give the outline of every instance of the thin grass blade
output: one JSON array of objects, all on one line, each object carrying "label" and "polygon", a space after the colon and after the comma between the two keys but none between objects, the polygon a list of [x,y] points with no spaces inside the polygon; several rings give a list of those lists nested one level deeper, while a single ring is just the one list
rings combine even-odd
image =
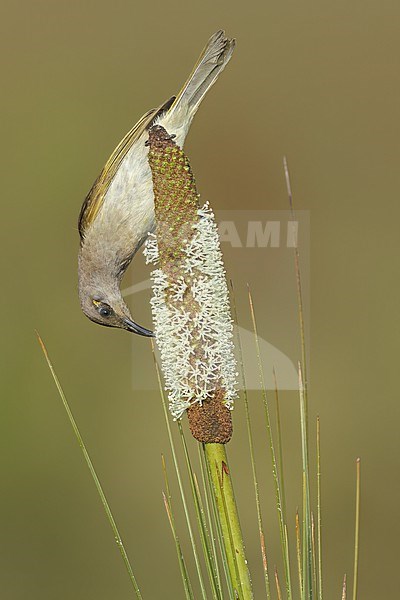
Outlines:
[{"label": "thin grass blade", "polygon": [[296,536],[296,544],[297,566],[298,570],[299,588],[299,593],[301,598],[303,598],[303,590],[302,567],[302,563],[301,540],[301,532],[298,509],[296,509],[296,522],[295,526]]},{"label": "thin grass blade", "polygon": [[[295,269],[297,289],[299,326],[300,330],[301,346],[301,361],[303,369],[304,391],[304,397],[306,421],[306,425],[308,428],[308,389],[307,368],[306,351],[305,334],[304,311],[300,263],[300,257],[297,240],[294,246],[294,251]],[[292,189],[288,164],[286,156],[283,158],[284,172],[291,214],[292,222],[295,223],[296,217],[294,207]],[[294,240],[297,236],[293,235]]]},{"label": "thin grass blade", "polygon": [[161,380],[161,376],[155,355],[153,341],[152,344],[152,351],[159,387],[167,430],[176,474],[183,506],[190,539],[198,577],[203,600],[207,600],[207,595],[198,554],[197,547],[190,518],[185,494],[179,466],[176,451],[169,420],[169,416]]},{"label": "thin grass blade", "polygon": [[317,416],[317,543],[318,565],[318,588],[319,600],[323,600],[323,587],[322,564],[322,542],[321,519],[321,459],[320,436],[320,420]]},{"label": "thin grass blade", "polygon": [[166,488],[166,494],[162,492],[164,505],[166,510],[174,540],[183,584],[186,598],[188,600],[194,600],[194,596],[182,550],[175,526],[175,520],[173,515],[171,497],[167,471],[164,457],[162,454],[162,464]]},{"label": "thin grass blade", "polygon": [[195,472],[193,472],[194,483],[197,497],[198,497],[199,507],[200,513],[202,518],[204,534],[206,539],[207,546],[207,552],[209,553],[210,561],[211,573],[216,589],[218,593],[218,598],[222,598],[222,589],[220,583],[220,579],[218,571],[218,567],[217,556],[214,551],[214,547],[211,542],[211,538],[210,529],[207,523],[208,520],[205,512],[199,485],[197,477]]},{"label": "thin grass blade", "polygon": [[259,373],[262,392],[267,431],[269,442],[272,464],[272,471],[275,488],[275,492],[279,525],[282,554],[284,567],[287,596],[288,600],[292,600],[292,589],[290,569],[290,563],[288,562],[289,552],[286,546],[285,526],[283,514],[281,489],[278,472],[275,448],[273,438],[269,408],[263,369],[259,344],[255,313],[251,292],[248,287],[248,295],[256,348],[257,359],[259,368]]},{"label": "thin grass blade", "polygon": [[283,516],[285,523],[287,522],[286,509],[286,500],[285,487],[284,468],[283,453],[282,436],[281,429],[280,408],[278,386],[276,371],[273,365],[273,372],[275,392],[276,417],[277,437],[278,450],[279,464],[279,478],[281,487],[282,501],[282,506]]},{"label": "thin grass blade", "polygon": [[310,600],[313,598],[312,551],[311,513],[310,502],[309,470],[308,457],[308,447],[306,413],[303,379],[301,366],[299,362],[298,369],[299,381],[301,430],[302,452],[303,484],[303,581],[304,597]]},{"label": "thin grass blade", "polygon": [[302,507],[303,511],[302,530],[302,580],[303,584],[301,600],[308,600],[309,596],[309,583],[307,565],[307,556],[308,552],[307,541],[308,536],[307,535],[308,524],[307,519],[307,504],[306,481],[306,476],[303,470],[302,477],[303,503]]},{"label": "thin grass blade", "polygon": [[359,544],[360,522],[360,505],[361,483],[361,459],[357,457],[356,466],[356,504],[355,527],[355,533],[354,556],[354,568],[353,591],[353,600],[357,600],[358,582],[358,574],[359,552]]},{"label": "thin grass blade", "polygon": [[344,576],[342,588],[342,593],[341,600],[346,600],[347,598],[347,580],[346,573]]},{"label": "thin grass blade", "polygon": [[82,437],[67,400],[59,380],[56,374],[43,341],[38,333],[36,333],[42,350],[66,412],[71,425],[95,485],[101,501],[108,520],[113,532],[115,540],[120,552],[127,570],[137,598],[142,600],[142,596],[135,577],[122,539],[101,484],[87,450]]},{"label": "thin grass blade", "polygon": [[278,600],[282,600],[282,593],[280,584],[279,579],[278,572],[276,566],[275,567],[275,571],[274,571],[276,587],[277,591],[277,596]]},{"label": "thin grass blade", "polygon": [[316,557],[316,553],[315,530],[315,526],[314,515],[312,511],[311,512],[311,534],[312,556],[312,564],[313,586],[313,593],[316,594],[317,592],[317,578]]},{"label": "thin grass blade", "polygon": [[232,304],[234,319],[237,326],[236,330],[237,332],[236,339],[239,356],[240,376],[241,376],[244,400],[250,456],[251,462],[257,515],[262,561],[267,600],[271,598],[269,577],[267,553],[266,549],[264,529],[260,501],[259,486],[256,468],[254,445],[248,398],[246,378],[245,375],[241,338],[238,325],[238,318],[235,295],[232,282],[231,280],[232,300]]}]

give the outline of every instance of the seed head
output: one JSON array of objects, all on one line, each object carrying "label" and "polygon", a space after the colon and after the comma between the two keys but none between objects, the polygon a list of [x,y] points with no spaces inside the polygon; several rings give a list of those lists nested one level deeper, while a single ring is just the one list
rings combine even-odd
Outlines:
[{"label": "seed head", "polygon": [[231,438],[232,430],[230,410],[237,392],[237,377],[233,343],[233,330],[225,272],[214,215],[207,203],[199,209],[195,181],[186,156],[162,127],[156,126],[149,131],[149,163],[152,171],[155,203],[156,233],[149,236],[145,248],[146,260],[158,267],[152,272],[153,296],[151,303],[156,341],[161,354],[161,365],[168,393],[170,412],[176,420],[187,410],[192,433],[199,441],[206,442],[225,443]]}]

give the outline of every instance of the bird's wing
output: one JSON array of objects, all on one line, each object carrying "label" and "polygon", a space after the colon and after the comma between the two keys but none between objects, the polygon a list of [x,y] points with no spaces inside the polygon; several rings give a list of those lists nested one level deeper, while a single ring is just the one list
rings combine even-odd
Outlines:
[{"label": "bird's wing", "polygon": [[96,217],[102,205],[107,191],[123,160],[135,141],[139,138],[144,131],[149,128],[157,116],[163,112],[169,109],[176,97],[172,97],[156,109],[152,109],[146,113],[124,137],[115,149],[84,200],[79,216],[78,227],[82,242],[87,229]]}]

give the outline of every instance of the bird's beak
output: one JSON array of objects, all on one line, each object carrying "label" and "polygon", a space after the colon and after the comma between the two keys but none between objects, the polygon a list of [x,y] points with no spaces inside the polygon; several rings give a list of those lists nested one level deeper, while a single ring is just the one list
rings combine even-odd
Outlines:
[{"label": "bird's beak", "polygon": [[154,337],[154,333],[151,331],[139,325],[130,319],[128,318],[124,318],[124,323],[126,327],[127,330],[136,334],[147,337]]}]

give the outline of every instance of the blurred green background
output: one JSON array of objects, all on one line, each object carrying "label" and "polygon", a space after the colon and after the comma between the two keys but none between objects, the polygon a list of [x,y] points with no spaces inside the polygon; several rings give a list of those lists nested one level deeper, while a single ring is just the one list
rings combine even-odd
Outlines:
[{"label": "blurred green background", "polygon": [[[76,285],[77,217],[82,200],[114,146],[141,114],[177,91],[209,35],[222,26],[239,41],[233,60],[197,114],[186,146],[203,196],[217,209],[287,210],[282,157],[288,155],[296,206],[311,213],[309,342],[312,431],[317,412],[322,421],[325,599],[339,598],[344,571],[351,577],[356,456],[362,456],[362,526],[360,560],[360,599],[398,597],[399,482],[398,317],[399,279],[393,256],[399,251],[399,98],[400,10],[396,2],[292,2],[187,2],[149,3],[124,0],[10,2],[3,3],[0,43],[2,68],[2,263],[4,320],[2,328],[0,595],[4,600],[132,598],[132,589],[98,498],[37,343],[34,330],[38,328],[47,345],[116,516],[145,598],[183,598],[173,543],[161,499],[163,481],[159,454],[169,452],[158,392],[133,390],[132,379],[145,370],[154,378],[150,348],[147,340],[93,325],[80,313]],[[284,287],[293,316],[282,333],[298,354],[295,279],[257,269],[227,253],[227,269],[236,282],[241,323],[250,327],[245,285],[252,285],[260,330],[267,340],[277,321],[266,302],[273,290]],[[235,434],[229,450],[257,599],[262,597],[262,579],[243,410],[239,403],[234,415]],[[281,394],[290,515],[301,502],[297,393]],[[263,489],[270,563],[280,565],[277,525],[258,395],[251,393],[258,448]],[[135,295],[135,318],[144,325],[150,325],[149,292]],[[134,284],[149,276],[141,257],[129,278]],[[182,526],[184,549],[189,546]]]}]

